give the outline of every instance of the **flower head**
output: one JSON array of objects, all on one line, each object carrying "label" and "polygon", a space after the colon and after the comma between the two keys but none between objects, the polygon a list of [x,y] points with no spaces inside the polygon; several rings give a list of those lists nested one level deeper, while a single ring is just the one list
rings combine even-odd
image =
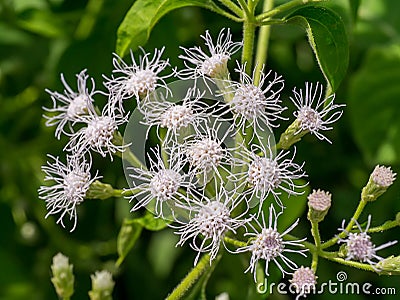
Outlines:
[{"label": "flower head", "polygon": [[186,68],[178,72],[178,76],[183,79],[195,79],[200,77],[205,78],[226,78],[228,73],[227,67],[227,63],[233,54],[239,50],[242,45],[242,42],[232,42],[232,36],[229,29],[225,33],[225,29],[222,29],[219,34],[215,46],[211,36],[208,31],[202,36],[208,49],[207,53],[203,51],[200,47],[195,47],[187,49],[183,47],[179,47],[185,52],[185,55],[180,55],[179,58],[183,59]]},{"label": "flower head", "polygon": [[291,152],[283,150],[278,153],[279,154],[275,156],[269,141],[266,147],[253,146],[252,152],[244,147],[240,155],[242,156],[241,163],[247,166],[247,170],[243,172],[235,174],[238,181],[248,185],[249,189],[245,190],[243,194],[250,195],[249,199],[253,202],[256,196],[257,203],[253,203],[259,206],[259,213],[262,209],[262,205],[269,194],[272,194],[279,205],[284,207],[280,199],[281,191],[285,192],[289,195],[299,195],[303,193],[296,190],[306,186],[296,184],[294,180],[302,178],[306,176],[302,170],[304,163],[300,165],[294,162],[296,152],[294,149],[292,157],[288,157]]},{"label": "flower head", "polygon": [[47,165],[43,166],[42,169],[46,174],[45,181],[53,181],[56,183],[51,186],[41,186],[39,190],[40,199],[45,200],[48,212],[46,218],[50,215],[60,214],[60,216],[56,223],[61,223],[62,226],[65,227],[63,219],[67,215],[75,221],[71,230],[72,232],[75,228],[77,223],[77,216],[76,207],[84,201],[87,192],[90,186],[96,179],[101,178],[96,174],[92,179],[90,172],[91,164],[91,160],[87,161],[84,156],[79,157],[75,156],[67,156],[67,163],[66,165],[59,161],[59,159],[49,155],[48,156],[55,161],[53,163],[47,162]]},{"label": "flower head", "polygon": [[[174,210],[178,202],[187,202],[187,194],[195,184],[188,175],[183,172],[185,161],[182,154],[178,148],[173,148],[169,149],[168,161],[166,165],[161,156],[158,148],[152,148],[151,152],[152,156],[149,155],[150,170],[134,167],[128,167],[129,175],[133,180],[133,185],[132,189],[137,189],[140,191],[133,196],[127,196],[130,200],[139,199],[130,211],[134,211],[142,207],[145,207],[153,211],[157,217],[167,218],[174,214]],[[185,189],[186,193],[180,190]],[[125,190],[126,194],[130,190]]]},{"label": "flower head", "polygon": [[[87,114],[89,109],[92,105],[93,97],[97,92],[95,89],[95,84],[93,79],[91,79],[92,87],[90,91],[87,86],[87,81],[89,77],[86,73],[86,69],[80,72],[77,76],[77,91],[74,91],[67,83],[62,73],[61,76],[61,80],[65,88],[64,93],[55,92],[45,89],[51,96],[53,103],[53,108],[42,108],[46,111],[55,114],[50,116],[44,115],[47,120],[46,122],[46,126],[52,126],[56,125],[55,135],[57,139],[60,139],[61,133],[69,135],[74,132],[72,127],[81,115]],[[64,128],[68,123],[68,131]]]},{"label": "flower head", "polygon": [[296,270],[293,274],[293,276],[291,280],[290,279],[291,287],[292,285],[295,289],[295,290],[298,295],[296,298],[296,300],[300,298],[302,296],[307,297],[305,296],[315,290],[315,287],[317,283],[317,276],[316,276],[314,271],[308,267],[304,267],[302,266]]},{"label": "flower head", "polygon": [[312,221],[313,222],[320,222],[323,220],[327,213],[331,205],[331,194],[322,190],[318,189],[319,190],[313,190],[313,192],[312,193],[308,195],[308,204],[309,210],[308,215],[308,219]]},{"label": "flower head", "polygon": [[299,122],[299,128],[295,134],[299,134],[301,132],[309,132],[316,135],[318,139],[327,141],[331,143],[329,139],[323,135],[320,131],[324,131],[333,129],[328,125],[330,125],[337,121],[341,116],[343,112],[342,110],[336,110],[345,105],[338,105],[333,103],[336,95],[333,94],[326,98],[323,97],[323,86],[317,82],[314,89],[312,83],[306,82],[304,96],[302,90],[297,91],[295,87],[293,91],[295,97],[290,97],[298,110],[293,113]]},{"label": "flower head", "polygon": [[370,176],[367,184],[362,190],[362,201],[374,201],[380,196],[385,193],[387,189],[391,186],[396,178],[396,173],[393,172],[390,167],[381,166],[377,165],[374,169]]},{"label": "flower head", "polygon": [[[240,65],[236,70],[240,76],[239,82],[232,82],[227,92],[232,93],[232,89],[234,94],[232,99],[229,103],[229,109],[233,116],[234,121],[236,130],[241,130],[245,136],[245,129],[249,126],[254,127],[254,134],[260,137],[259,132],[271,127],[277,127],[278,125],[273,123],[278,119],[284,119],[280,114],[287,108],[281,107],[280,93],[285,85],[282,77],[271,71],[265,73],[261,69],[259,85],[255,85],[256,68],[251,77],[245,72],[245,65]],[[271,74],[271,79],[269,78]]]},{"label": "flower head", "polygon": [[106,105],[100,116],[94,109],[89,110],[88,114],[80,117],[78,121],[87,126],[85,126],[71,136],[70,140],[64,148],[66,150],[78,155],[83,155],[90,150],[97,152],[104,157],[108,154],[112,160],[113,159],[112,155],[118,151],[123,152],[128,145],[116,145],[114,142],[114,138],[119,126],[127,122],[128,116],[125,116],[121,113],[113,111],[110,106]]},{"label": "flower head", "polygon": [[366,227],[364,230],[361,227],[358,222],[356,222],[359,232],[355,233],[345,231],[343,223],[342,228],[338,229],[347,233],[347,237],[346,238],[338,240],[338,243],[346,243],[346,260],[354,260],[369,264],[373,267],[376,268],[375,266],[377,262],[373,260],[380,261],[384,259],[375,253],[380,250],[393,245],[397,243],[397,240],[385,243],[380,246],[376,246],[372,243],[371,238],[368,232],[371,222],[371,215],[369,215]]},{"label": "flower head", "polygon": [[168,91],[166,82],[164,81],[169,75],[165,76],[159,75],[169,64],[168,60],[162,60],[161,57],[165,49],[163,48],[159,50],[155,49],[153,56],[142,49],[143,56],[140,56],[137,63],[131,50],[131,58],[133,64],[129,65],[122,60],[118,55],[114,54],[113,62],[114,68],[113,73],[121,76],[113,77],[110,79],[106,78],[105,86],[106,86],[110,93],[110,101],[115,103],[113,104],[123,112],[123,108],[122,103],[124,99],[135,97],[138,102],[150,93],[156,90],[157,87],[163,87]]},{"label": "flower head", "polygon": [[225,143],[227,143],[228,134],[225,132],[221,137],[221,123],[214,123],[212,127],[207,124],[204,126],[200,126],[197,133],[188,137],[183,145],[184,152],[187,156],[190,167],[190,171],[195,175],[201,175],[203,185],[206,183],[215,175],[221,178],[220,168],[229,173],[233,160],[230,150]]},{"label": "flower head", "polygon": [[251,252],[251,258],[249,267],[245,272],[249,271],[254,274],[254,279],[256,282],[256,266],[259,260],[265,260],[265,273],[268,277],[269,262],[274,262],[283,274],[291,274],[282,267],[281,263],[291,270],[297,270],[297,265],[284,255],[287,252],[300,254],[306,256],[304,253],[308,249],[295,250],[287,248],[288,246],[301,247],[305,247],[300,243],[306,239],[286,241],[282,238],[295,228],[299,221],[298,219],[288,228],[282,233],[279,233],[277,226],[278,219],[282,212],[276,213],[272,203],[269,208],[269,213],[268,228],[266,224],[263,213],[261,214],[262,218],[262,224],[256,219],[254,219],[261,230],[257,230],[249,221],[248,225],[255,231],[246,233],[244,234],[251,237],[249,245],[241,247],[236,250],[237,253],[246,252]]},{"label": "flower head", "polygon": [[396,178],[396,173],[393,172],[390,167],[381,166],[377,165],[374,169],[371,175],[372,180],[375,184],[384,188],[387,188],[392,185],[394,181]]},{"label": "flower head", "polygon": [[[177,142],[186,135],[190,134],[191,130],[197,131],[197,127],[203,122],[207,122],[208,118],[206,112],[206,107],[200,100],[204,94],[197,89],[188,89],[186,96],[177,103],[176,103],[162,99],[162,101],[149,97],[141,104],[139,108],[144,118],[143,124],[148,125],[149,131],[152,126],[166,129],[166,133],[162,140],[166,146],[172,142]],[[159,129],[157,133],[159,134]]]},{"label": "flower head", "polygon": [[114,288],[115,283],[112,278],[112,274],[108,271],[104,270],[100,271],[96,271],[95,274],[91,274],[92,288],[89,292],[90,300],[110,299]]},{"label": "flower head", "polygon": [[210,252],[210,262],[215,258],[217,254],[224,236],[230,231],[236,234],[236,229],[244,224],[247,220],[241,218],[247,211],[244,212],[237,216],[233,217],[232,212],[240,202],[233,199],[231,193],[221,186],[219,189],[215,198],[211,199],[203,195],[200,200],[194,197],[190,199],[190,203],[183,205],[179,205],[183,210],[187,212],[188,216],[187,220],[177,219],[178,225],[175,233],[179,235],[180,239],[177,245],[182,245],[189,240],[191,240],[190,245],[192,249],[198,252],[194,263],[196,266],[200,253],[206,252]]}]

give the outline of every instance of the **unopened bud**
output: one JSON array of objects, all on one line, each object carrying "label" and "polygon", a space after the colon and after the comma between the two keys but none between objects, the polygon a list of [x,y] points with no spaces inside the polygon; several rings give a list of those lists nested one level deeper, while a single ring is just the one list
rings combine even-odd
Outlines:
[{"label": "unopened bud", "polygon": [[74,292],[74,284],[73,265],[69,263],[69,258],[60,253],[59,253],[53,257],[53,263],[51,266],[53,276],[51,280],[56,290],[56,292],[60,298],[70,298]]},{"label": "unopened bud", "polygon": [[104,270],[102,271],[98,271],[93,275],[91,275],[92,283],[92,289],[93,290],[89,291],[89,296],[91,300],[112,300],[112,295],[113,289],[115,284],[112,278],[112,274],[109,272]]},{"label": "unopened bud", "polygon": [[290,281],[291,285],[295,288],[296,292],[300,296],[304,296],[311,293],[311,292],[315,290],[315,286],[317,282],[317,277],[314,272],[313,270],[308,267],[304,267],[302,266],[293,273],[293,277]]},{"label": "unopened bud", "polygon": [[113,188],[110,184],[105,184],[98,180],[95,180],[90,186],[85,198],[90,199],[98,199],[102,200],[110,198],[115,196],[115,192]]},{"label": "unopened bud", "polygon": [[313,222],[320,222],[323,220],[327,213],[331,205],[331,194],[322,190],[318,189],[319,190],[314,190],[308,197],[308,205],[309,209],[308,214],[308,219]]},{"label": "unopened bud", "polygon": [[384,259],[377,263],[376,267],[384,274],[393,275],[400,275],[400,256],[394,256],[393,255]]},{"label": "unopened bud", "polygon": [[286,150],[290,148],[290,146],[296,143],[301,140],[302,137],[308,133],[307,129],[306,131],[301,129],[301,124],[300,120],[296,119],[293,123],[289,125],[289,126],[281,136],[278,144],[280,148]]},{"label": "unopened bud", "polygon": [[362,197],[361,195],[363,201],[374,201],[387,190],[388,187],[391,186],[396,178],[396,173],[393,172],[390,167],[381,166],[377,165],[371,174],[367,185],[363,188],[362,193]]}]

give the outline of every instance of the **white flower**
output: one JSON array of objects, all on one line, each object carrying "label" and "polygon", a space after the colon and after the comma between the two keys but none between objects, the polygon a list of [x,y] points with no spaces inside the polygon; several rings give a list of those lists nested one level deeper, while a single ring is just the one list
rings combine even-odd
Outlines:
[{"label": "white flower", "polygon": [[[280,115],[286,108],[281,106],[280,93],[284,86],[284,81],[282,77],[271,71],[265,73],[261,69],[260,78],[260,82],[256,86],[254,82],[256,69],[255,68],[251,78],[245,71],[245,63],[234,70],[239,73],[240,77],[239,82],[231,82],[229,86],[224,93],[234,93],[232,100],[228,103],[230,112],[233,114],[234,126],[230,129],[235,129],[234,134],[241,130],[244,136],[246,130],[249,126],[253,127],[253,134],[260,138],[260,132],[272,127],[280,126],[273,123],[278,119],[285,119]],[[271,74],[271,79],[269,78]]]},{"label": "white flower", "polygon": [[51,215],[61,214],[56,223],[60,223],[65,228],[63,218],[69,214],[70,220],[75,220],[71,231],[75,229],[77,222],[77,218],[76,207],[83,202],[90,185],[97,179],[101,177],[96,175],[92,178],[90,173],[91,163],[91,158],[87,162],[84,156],[79,157],[75,156],[67,156],[67,165],[63,164],[58,158],[48,155],[52,159],[54,160],[54,163],[47,162],[47,165],[43,166],[42,169],[46,174],[45,181],[54,181],[56,184],[49,186],[41,186],[39,189],[39,195],[40,199],[45,200],[48,212],[46,218]]},{"label": "white flower", "polygon": [[248,200],[252,202],[256,199],[256,203],[252,203],[249,205],[259,205],[259,213],[262,209],[262,206],[269,194],[272,194],[279,206],[284,207],[280,199],[281,191],[285,192],[289,195],[300,195],[304,193],[295,190],[303,188],[306,184],[302,185],[295,184],[294,180],[306,177],[305,173],[302,169],[304,164],[300,165],[294,162],[296,150],[290,158],[290,151],[281,150],[275,157],[269,141],[267,147],[263,147],[252,145],[252,151],[245,148],[239,153],[242,156],[241,163],[246,165],[248,169],[243,172],[234,175],[241,184],[248,184],[247,190],[242,193],[249,196]]},{"label": "white flower", "polygon": [[70,140],[64,148],[64,150],[69,151],[77,155],[84,155],[87,151],[92,150],[98,153],[105,157],[108,153],[112,161],[112,155],[118,151],[123,152],[128,145],[115,145],[113,140],[119,126],[128,121],[128,115],[125,116],[119,112],[112,111],[111,107],[106,105],[99,117],[94,108],[88,110],[88,115],[80,116],[78,121],[86,125],[71,136]]},{"label": "white flower", "polygon": [[337,121],[341,116],[343,112],[342,110],[335,110],[346,105],[343,104],[339,105],[333,103],[335,97],[335,93],[326,98],[323,97],[323,86],[317,82],[314,89],[312,83],[305,82],[305,95],[302,90],[296,91],[296,88],[293,89],[294,97],[290,97],[298,110],[294,112],[294,116],[296,117],[300,124],[299,128],[295,135],[303,131],[309,132],[316,135],[318,139],[327,141],[330,143],[332,142],[320,132],[333,129],[329,125]]},{"label": "white flower", "polygon": [[251,252],[251,258],[249,267],[245,271],[245,273],[249,271],[254,274],[254,279],[256,282],[256,266],[259,260],[265,260],[265,272],[266,276],[270,276],[268,271],[270,261],[274,262],[281,271],[283,275],[290,274],[290,271],[286,271],[282,266],[280,261],[291,270],[296,270],[298,267],[293,261],[286,257],[286,253],[296,253],[305,256],[304,252],[308,251],[307,249],[295,250],[287,248],[289,246],[300,247],[304,248],[301,242],[307,239],[284,241],[284,236],[294,229],[300,220],[298,219],[288,228],[283,233],[279,233],[277,229],[277,222],[279,217],[282,213],[282,211],[277,214],[272,204],[270,205],[269,212],[268,228],[266,224],[263,213],[261,214],[262,218],[262,224],[255,218],[258,227],[262,230],[258,231],[249,221],[248,225],[252,228],[254,232],[245,233],[245,236],[251,236],[249,245],[237,249],[235,253],[247,252]]},{"label": "white flower", "polygon": [[192,196],[189,204],[184,205],[182,204],[177,205],[188,212],[188,221],[181,218],[176,218],[176,221],[180,224],[175,227],[178,231],[174,232],[179,235],[180,239],[176,246],[181,245],[190,240],[190,247],[198,252],[193,265],[197,264],[200,254],[206,252],[210,252],[210,262],[215,259],[224,237],[228,232],[236,233],[237,228],[244,225],[247,220],[242,218],[247,212],[247,210],[233,217],[231,212],[240,204],[240,199],[234,199],[233,194],[227,191],[224,187],[220,186],[215,198],[211,199],[203,195],[199,200]]},{"label": "white flower", "polygon": [[182,79],[195,79],[200,77],[205,78],[209,77],[212,78],[226,78],[227,71],[227,63],[231,56],[241,48],[242,44],[241,42],[232,42],[232,36],[228,28],[226,35],[223,28],[219,33],[215,46],[208,31],[206,31],[205,36],[200,36],[203,38],[208,49],[207,53],[203,51],[200,47],[194,47],[187,49],[183,47],[179,47],[185,52],[185,55],[180,55],[179,58],[183,59],[186,69],[181,70],[176,74]]},{"label": "white flower", "polygon": [[291,280],[289,280],[291,284],[295,289],[297,294],[296,300],[300,298],[301,296],[306,297],[306,295],[311,293],[312,291],[315,292],[315,290],[317,282],[317,276],[316,276],[314,271],[308,267],[304,267],[302,266],[294,272]]},{"label": "white flower", "polygon": [[[144,118],[143,124],[148,126],[149,131],[153,125],[158,127],[157,133],[165,146],[172,142],[178,142],[178,140],[191,133],[192,130],[197,131],[197,128],[201,122],[207,122],[208,118],[206,112],[207,106],[199,100],[201,99],[204,94],[197,89],[189,89],[183,99],[177,103],[172,102],[162,98],[161,101],[152,97],[147,98],[139,107],[140,110]],[[167,130],[162,140],[160,137],[160,128],[164,128]]]},{"label": "white flower", "polygon": [[213,126],[211,127],[207,124],[198,128],[198,132],[191,136],[187,137],[185,142],[182,146],[190,164],[190,172],[196,175],[200,175],[202,180],[202,184],[206,183],[215,175],[222,179],[220,172],[222,170],[228,174],[230,173],[234,160],[230,152],[232,150],[226,146],[228,136],[228,132],[222,132],[221,127],[222,123],[214,122]]},{"label": "white flower", "polygon": [[127,197],[131,201],[135,199],[139,200],[130,211],[135,211],[142,207],[150,209],[158,217],[166,218],[171,216],[171,211],[174,215],[174,210],[178,202],[187,202],[187,194],[190,194],[190,189],[196,184],[182,171],[185,165],[185,161],[182,154],[178,148],[170,148],[168,155],[168,162],[164,163],[158,148],[151,148],[151,155],[148,155],[150,166],[150,170],[134,167],[128,167],[129,175],[133,180],[133,186],[131,190],[135,190],[140,191],[132,196]]},{"label": "white flower", "polygon": [[132,62],[131,66],[126,63],[116,54],[114,54],[113,62],[114,68],[113,73],[121,76],[106,78],[106,82],[104,84],[110,92],[110,102],[114,102],[114,106],[124,112],[122,104],[124,99],[129,99],[135,96],[137,101],[143,98],[150,93],[154,91],[159,87],[163,87],[168,91],[167,85],[164,79],[171,75],[163,76],[158,73],[163,71],[169,64],[168,60],[162,60],[161,57],[165,48],[159,49],[161,50],[155,49],[153,57],[142,49],[143,55],[139,57],[139,61],[137,63],[131,50],[131,58]]},{"label": "white flower", "polygon": [[356,222],[359,232],[354,233],[345,231],[343,221],[342,228],[339,228],[340,231],[344,231],[347,235],[347,237],[343,239],[339,239],[337,243],[345,243],[347,255],[346,256],[346,260],[354,260],[370,264],[374,269],[377,262],[374,260],[380,261],[384,259],[375,253],[380,250],[393,245],[397,243],[397,240],[391,241],[386,243],[379,246],[376,246],[372,243],[370,235],[368,233],[371,223],[371,216],[369,214],[367,224],[364,230],[363,230],[358,222]]},{"label": "white flower", "polygon": [[[54,92],[47,89],[46,90],[51,96],[53,103],[53,108],[42,107],[46,111],[52,113],[52,115],[43,115],[47,119],[46,126],[52,126],[57,125],[55,132],[56,139],[60,139],[61,133],[69,135],[74,132],[72,127],[81,115],[87,114],[88,108],[92,106],[93,96],[97,93],[95,90],[95,84],[93,78],[91,80],[92,88],[89,92],[87,85],[87,80],[89,77],[86,73],[86,69],[80,72],[77,76],[77,93],[66,82],[62,73],[61,76],[61,80],[65,88],[64,93]],[[69,131],[64,130],[67,123],[69,127]]]}]

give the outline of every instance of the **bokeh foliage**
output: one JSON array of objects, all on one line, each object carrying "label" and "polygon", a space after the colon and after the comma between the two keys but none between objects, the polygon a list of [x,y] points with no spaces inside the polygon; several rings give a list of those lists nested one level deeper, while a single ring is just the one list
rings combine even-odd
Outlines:
[{"label": "bokeh foliage", "polygon": [[[46,162],[46,153],[61,155],[65,140],[57,141],[53,136],[53,129],[44,127],[42,106],[51,106],[51,101],[44,89],[61,90],[60,73],[74,86],[75,74],[86,67],[101,89],[102,74],[109,75],[112,69],[111,58],[115,49],[118,27],[134,1],[94,0],[89,1],[66,0],[0,0],[0,220],[2,229],[0,235],[0,299],[57,299],[50,282],[51,257],[60,251],[71,258],[76,274],[76,299],[86,299],[90,284],[89,274],[101,268],[107,268],[115,272],[116,285],[114,295],[115,299],[159,299],[165,297],[192,266],[194,254],[187,248],[175,248],[176,237],[168,230],[153,233],[145,230],[119,269],[114,266],[117,256],[116,238],[124,218],[129,216],[130,205],[125,199],[87,200],[79,209],[79,222],[77,230],[71,233],[55,224],[55,218],[44,219],[46,212],[44,203],[38,199],[37,188],[44,182],[40,166]],[[297,162],[306,161],[305,170],[309,174],[310,188],[322,188],[333,192],[333,204],[326,221],[321,225],[322,235],[326,239],[335,234],[343,218],[349,218],[358,201],[360,192],[375,164],[391,164],[394,170],[400,172],[400,137],[400,20],[397,15],[400,10],[400,2],[391,0],[332,0],[326,4],[344,20],[350,45],[350,63],[346,76],[337,90],[337,103],[347,103],[344,115],[329,135],[334,145],[319,142],[314,136],[306,136],[298,146]],[[173,10],[158,21],[144,46],[148,50],[165,46],[165,54],[173,66],[181,67],[179,45],[188,46],[201,43],[199,36],[208,28],[214,35],[223,27],[231,27],[236,41],[241,38],[241,26],[200,7],[189,7]],[[303,86],[304,81],[325,81],[303,29],[295,25],[273,26],[267,66],[285,77],[285,94],[281,96],[286,105],[290,105],[288,97],[293,86]],[[207,291],[211,299],[223,291],[228,291],[232,299],[260,299],[253,289],[246,290],[252,283],[252,275],[242,274],[248,263],[244,258],[226,254],[209,281]],[[320,281],[335,280],[337,272],[342,270],[348,273],[353,282],[369,282],[378,287],[396,287],[400,293],[399,278],[382,276],[354,270],[321,260],[318,276]],[[368,213],[373,214],[373,224],[378,225],[389,219],[393,219],[400,208],[400,183],[396,182],[383,197],[368,206],[361,219],[365,221]],[[119,187],[126,186],[121,164],[117,159],[113,164],[94,156],[94,165],[104,177],[104,181]],[[400,230],[396,229],[375,236],[374,242],[378,244],[398,238]],[[307,220],[303,217],[297,232],[299,236],[310,235]],[[400,253],[398,245],[381,252],[383,256]],[[332,299],[338,295],[310,296],[310,299]],[[347,299],[365,299],[366,295],[345,295]]]}]

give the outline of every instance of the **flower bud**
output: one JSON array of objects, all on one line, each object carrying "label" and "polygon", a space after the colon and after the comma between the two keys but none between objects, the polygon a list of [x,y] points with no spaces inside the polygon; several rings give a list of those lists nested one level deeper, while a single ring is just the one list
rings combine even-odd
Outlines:
[{"label": "flower bud", "polygon": [[392,255],[384,259],[377,263],[376,267],[383,272],[380,274],[395,275],[400,275],[400,256],[394,256]]},{"label": "flower bud", "polygon": [[51,268],[53,275],[51,280],[56,290],[57,294],[60,298],[70,298],[74,292],[74,284],[73,265],[69,263],[69,258],[60,253],[59,253],[53,257],[53,265],[52,263]]},{"label": "flower bud", "polygon": [[98,199],[102,200],[107,199],[114,196],[115,194],[113,187],[109,184],[102,183],[101,181],[97,180],[90,185],[90,186],[85,198],[90,199]]},{"label": "flower bud", "polygon": [[296,293],[300,296],[305,296],[315,290],[315,286],[317,282],[317,277],[315,274],[313,270],[308,267],[304,267],[302,266],[293,273],[293,279],[289,280],[291,284],[295,289]]},{"label": "flower bud", "polygon": [[308,133],[308,131],[306,130],[301,130],[301,124],[300,122],[297,118],[293,123],[289,125],[289,126],[281,136],[278,144],[280,148],[286,150],[290,148],[290,146],[300,141],[302,137]]},{"label": "flower bud", "polygon": [[112,278],[112,274],[109,272],[104,270],[102,271],[96,271],[94,275],[91,275],[92,283],[92,289],[93,290],[89,291],[89,296],[91,300],[112,300],[112,295],[113,289],[115,284]]},{"label": "flower bud", "polygon": [[392,184],[396,178],[396,173],[393,172],[390,167],[381,166],[377,165],[371,174],[367,185],[363,188],[361,197],[363,201],[374,201],[387,190],[388,187],[392,185]]},{"label": "flower bud", "polygon": [[326,215],[331,205],[331,194],[322,190],[318,189],[319,190],[315,190],[309,195],[308,196],[308,205],[309,209],[308,214],[308,219],[312,222],[316,222],[318,223],[322,221]]}]

